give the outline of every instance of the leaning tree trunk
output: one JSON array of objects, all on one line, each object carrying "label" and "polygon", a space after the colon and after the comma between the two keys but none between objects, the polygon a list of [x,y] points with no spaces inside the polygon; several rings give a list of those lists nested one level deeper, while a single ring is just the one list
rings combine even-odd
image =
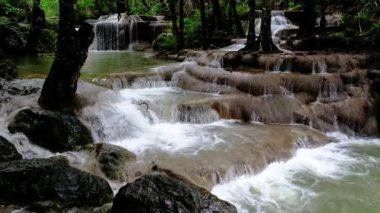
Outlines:
[{"label": "leaning tree trunk", "polygon": [[33,3],[32,16],[31,27],[25,47],[26,53],[29,55],[35,55],[38,53],[37,48],[38,43],[41,37],[42,31],[44,27],[45,29],[45,15],[44,11],[40,8],[40,0],[34,0]]},{"label": "leaning tree trunk", "polygon": [[207,28],[206,17],[205,8],[205,4],[204,0],[201,0],[199,1],[200,5],[201,21],[202,41],[202,47],[204,50],[208,48],[207,33],[206,26]]},{"label": "leaning tree trunk", "polygon": [[234,23],[236,27],[236,31],[239,37],[245,37],[245,33],[242,27],[241,21],[239,16],[237,12],[236,5],[236,0],[230,0],[230,8],[232,13],[232,17],[234,21]]},{"label": "leaning tree trunk", "polygon": [[[76,19],[75,6],[75,0],[59,0],[60,16],[57,43],[57,48],[54,60],[48,76],[45,81],[38,101],[41,107],[49,110],[66,112],[71,113],[73,110],[75,95],[77,88],[77,84],[80,74],[80,70],[84,63],[87,57],[88,49],[94,39],[94,35],[91,24],[85,23],[78,23]],[[78,30],[75,29],[79,26]]]},{"label": "leaning tree trunk", "polygon": [[256,4],[256,0],[248,0],[248,4],[250,9],[249,14],[249,26],[247,40],[245,48],[242,50],[252,51],[257,50],[261,49],[260,48],[258,41],[256,40],[255,23]]},{"label": "leaning tree trunk", "polygon": [[320,23],[320,33],[323,34],[325,33],[326,29],[326,15],[325,17],[326,4],[325,0],[320,0],[320,14],[321,18]]},{"label": "leaning tree trunk", "polygon": [[178,51],[182,50],[185,46],[184,39],[184,0],[179,0],[179,28],[177,38],[177,51]]},{"label": "leaning tree trunk", "polygon": [[271,0],[264,0],[263,17],[262,15],[261,27],[260,38],[261,50],[264,52],[274,52],[278,51],[277,47],[274,45],[272,37],[271,26]]},{"label": "leaning tree trunk", "polygon": [[315,10],[316,5],[316,1],[314,0],[304,0],[303,18],[303,22],[301,22],[299,32],[299,37],[304,38],[308,37],[315,34],[316,13]]}]

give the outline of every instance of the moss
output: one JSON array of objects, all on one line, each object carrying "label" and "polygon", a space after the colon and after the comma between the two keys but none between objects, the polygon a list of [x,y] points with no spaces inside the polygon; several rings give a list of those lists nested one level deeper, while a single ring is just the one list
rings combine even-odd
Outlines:
[{"label": "moss", "polygon": [[55,51],[55,47],[57,36],[57,32],[53,30],[46,29],[42,31],[41,39],[40,40],[37,49],[38,47],[38,52],[43,53],[52,53]]}]

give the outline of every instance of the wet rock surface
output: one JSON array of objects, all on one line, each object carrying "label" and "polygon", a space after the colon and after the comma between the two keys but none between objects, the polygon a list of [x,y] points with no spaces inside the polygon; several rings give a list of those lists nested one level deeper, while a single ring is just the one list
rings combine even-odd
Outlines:
[{"label": "wet rock surface", "polygon": [[[253,120],[266,123],[278,123],[282,124],[297,123],[307,125],[323,131],[343,131],[350,134],[375,135],[379,133],[373,126],[380,126],[372,119],[378,116],[378,103],[376,94],[380,94],[380,80],[376,66],[376,56],[369,56],[365,54],[320,53],[264,54],[258,56],[251,54],[231,52],[219,50],[203,52],[190,50],[180,53],[190,59],[194,58],[195,65],[190,64],[172,72],[164,78],[167,82],[171,77],[171,81],[176,86],[186,90],[205,93],[220,94],[220,97],[206,100],[201,100],[197,103],[185,103],[179,106],[180,111],[188,112],[198,108],[212,108],[218,112],[221,118],[248,121]],[[139,79],[145,79],[149,81],[149,76],[154,73],[139,75]],[[223,66],[227,67],[228,71],[220,69],[215,61],[219,61]],[[369,66],[375,68],[366,70]],[[344,108],[349,106],[349,110]]]},{"label": "wet rock surface", "polygon": [[49,111],[36,108],[23,109],[17,114],[12,122],[8,127],[11,133],[20,132],[24,133],[33,143],[55,152],[62,152],[76,149],[81,146],[92,143],[92,137],[90,132],[76,117],[72,115]]},{"label": "wet rock surface", "polygon": [[69,166],[67,160],[63,157],[54,157],[47,159],[37,159],[12,161],[0,163],[0,203],[10,205],[8,204],[26,205],[43,201],[51,201],[64,207],[79,206],[99,206],[112,200],[113,194],[111,188],[105,180],[98,177]]},{"label": "wet rock surface", "polygon": [[141,177],[134,182],[126,185],[120,189],[114,199],[113,205],[111,213],[130,212],[200,212],[204,213],[209,212],[237,212],[235,207],[225,201],[220,200],[209,192],[203,189],[189,183],[182,182],[162,174],[149,174]]},{"label": "wet rock surface", "polygon": [[17,78],[18,76],[16,65],[12,62],[6,59],[1,59],[0,57],[0,78],[6,79],[7,80],[11,80]]},{"label": "wet rock surface", "polygon": [[136,160],[136,155],[129,151],[121,147],[115,145],[103,143],[98,143],[100,144],[96,144],[86,147],[95,157],[98,163],[100,168],[105,175],[109,178],[114,180],[125,181],[128,175],[126,171],[125,167],[127,163]]},{"label": "wet rock surface", "polygon": [[8,140],[1,136],[0,137],[0,162],[10,161],[14,160],[18,160],[22,159],[22,156],[18,152],[14,145],[9,142]]}]

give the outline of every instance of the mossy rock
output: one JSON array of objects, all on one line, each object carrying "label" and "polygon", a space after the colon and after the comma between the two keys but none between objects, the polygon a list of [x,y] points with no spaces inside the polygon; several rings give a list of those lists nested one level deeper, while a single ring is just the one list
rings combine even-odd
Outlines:
[{"label": "mossy rock", "polygon": [[75,116],[36,108],[28,108],[20,111],[8,127],[11,133],[22,132],[31,140],[31,142],[54,152],[62,152],[81,149],[79,147],[89,144],[93,142],[91,133]]},{"label": "mossy rock", "polygon": [[94,144],[86,146],[85,150],[86,148],[92,154],[93,154],[98,163],[101,170],[105,175],[107,177],[113,180],[126,181],[128,176],[128,175],[125,171],[125,167],[127,163],[136,159],[136,155],[129,151],[119,146],[114,145],[105,143],[97,143],[99,144]]}]

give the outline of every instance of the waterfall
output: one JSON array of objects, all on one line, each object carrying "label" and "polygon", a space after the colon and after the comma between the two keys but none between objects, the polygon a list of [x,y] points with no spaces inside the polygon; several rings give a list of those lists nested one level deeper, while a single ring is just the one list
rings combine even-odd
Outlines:
[{"label": "waterfall", "polygon": [[181,105],[176,108],[178,109],[174,111],[174,113],[173,117],[176,118],[176,122],[188,123],[197,124],[202,124],[211,123],[216,121],[220,119],[218,113],[209,106],[203,105],[189,106],[183,105]]},{"label": "waterfall", "polygon": [[[139,42],[138,27],[138,23],[143,21],[140,16],[132,15],[126,18],[124,13],[119,21],[117,13],[109,16],[102,16],[95,22],[94,26],[95,36],[94,41],[89,50],[125,50],[128,46],[128,50],[132,51],[132,44]],[[126,40],[128,36],[129,40]]]},{"label": "waterfall", "polygon": [[90,50],[120,50],[125,49],[125,31],[126,25],[124,19],[124,14],[120,17],[123,17],[118,21],[118,14],[107,16],[102,16],[96,21],[94,25],[95,37],[93,43],[90,47]]},{"label": "waterfall", "polygon": [[319,61],[314,61],[312,64],[312,74],[316,74],[319,73],[324,74],[322,73],[327,73],[327,65],[325,61],[323,60],[317,60]]},{"label": "waterfall", "polygon": [[279,71],[288,72],[292,71],[292,66],[293,62],[292,60],[294,59],[290,58],[279,58],[274,65],[273,71]]},{"label": "waterfall", "polygon": [[138,31],[138,22],[142,22],[143,21],[140,16],[136,15],[132,15],[128,17],[129,33],[129,44],[128,49],[129,51],[133,51],[133,44],[139,42]]},{"label": "waterfall", "polygon": [[[281,38],[285,36],[290,36],[287,34],[289,34],[287,30],[293,30],[298,29],[298,26],[292,24],[290,20],[285,17],[285,12],[283,11],[272,11],[271,14],[271,24],[272,38],[275,45],[282,51],[287,52],[287,50],[281,48],[280,45]],[[260,34],[261,30],[261,12],[259,15],[260,18],[255,19],[255,30],[257,38]]]}]

